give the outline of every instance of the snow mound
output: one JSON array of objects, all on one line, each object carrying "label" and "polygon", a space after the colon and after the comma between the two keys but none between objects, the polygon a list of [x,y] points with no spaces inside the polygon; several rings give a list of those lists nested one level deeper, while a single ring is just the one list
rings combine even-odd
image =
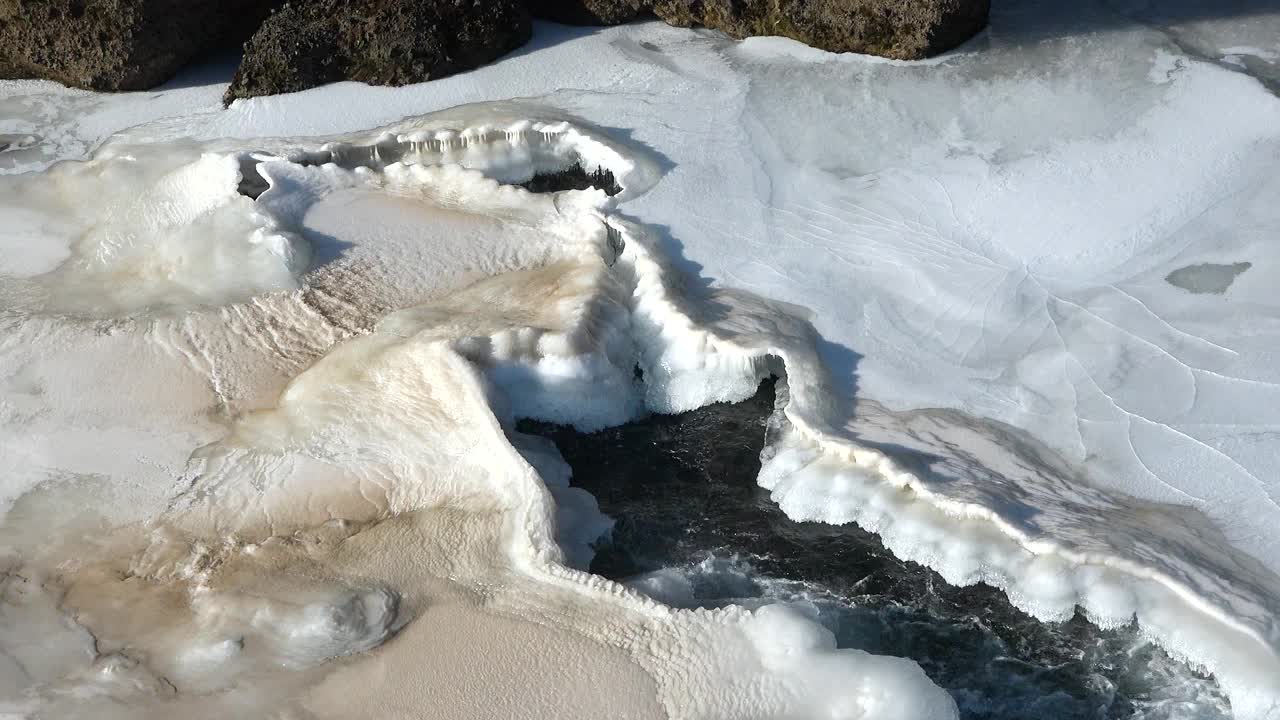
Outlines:
[{"label": "snow mound", "polygon": [[0,213],[11,219],[0,232],[0,274],[26,281],[5,284],[11,303],[25,303],[44,311],[93,315],[118,315],[144,310],[180,310],[199,305],[218,305],[241,301],[262,293],[295,289],[308,264],[308,248],[293,235],[280,231],[274,219],[238,193],[239,166],[235,158],[174,148],[171,156],[158,163],[136,155],[103,157],[86,164],[63,164],[42,175],[4,177]]},{"label": "snow mound", "polygon": [[[652,406],[706,402],[707,391],[734,391],[743,377],[731,365],[698,367],[696,380],[667,381],[649,360],[636,305],[658,284],[644,239],[611,224],[615,200],[599,189],[539,195],[511,185],[542,170],[598,158],[632,194],[650,182],[643,159],[601,154],[613,146],[584,128],[522,124],[509,132],[460,130],[465,163],[449,159],[454,135],[395,133],[395,154],[373,141],[289,151],[286,141],[265,141],[251,150],[203,147],[186,156],[129,149],[151,172],[209,180],[244,215],[320,251],[320,263],[290,288],[144,321],[126,318],[111,335],[124,338],[123,353],[163,341],[178,323],[200,327],[201,355],[168,351],[168,363],[182,368],[197,360],[212,371],[225,430],[217,434],[182,408],[137,401],[122,414],[139,434],[183,427],[188,438],[214,437],[193,448],[180,473],[178,491],[133,524],[112,524],[102,541],[87,529],[61,533],[59,541],[42,547],[16,532],[15,573],[45,573],[60,599],[38,605],[45,622],[68,623],[93,637],[87,653],[79,633],[67,638],[67,662],[27,681],[19,709],[44,715],[75,715],[108,696],[119,702],[177,707],[248,686],[250,698],[293,697],[298,682],[312,688],[336,657],[401,652],[387,643],[398,632],[429,656],[414,628],[431,622],[441,592],[482,593],[484,606],[570,633],[575,652],[621,651],[672,717],[932,718],[954,716],[955,703],[910,661],[836,649],[831,635],[810,619],[780,608],[678,611],[576,569],[608,522],[589,499],[567,487],[567,470],[552,449],[514,434],[515,417],[535,417],[595,428],[627,421]],[[268,400],[276,379],[238,376],[259,358],[280,355],[292,319],[310,347],[327,346]],[[21,333],[62,335],[62,362],[74,364],[98,325],[33,309],[13,319]],[[35,395],[29,403],[54,434],[98,427],[81,398]],[[159,213],[177,233],[201,229],[206,195],[171,198]],[[396,526],[421,531],[421,546],[373,541]],[[19,528],[44,488],[19,494],[14,510]],[[110,145],[80,170],[108,167],[122,149]],[[533,127],[535,152],[522,152],[523,127]],[[128,386],[136,370],[124,367],[115,386]],[[135,438],[131,447],[146,459],[152,448]],[[71,295],[65,287],[50,286],[50,298]]]}]

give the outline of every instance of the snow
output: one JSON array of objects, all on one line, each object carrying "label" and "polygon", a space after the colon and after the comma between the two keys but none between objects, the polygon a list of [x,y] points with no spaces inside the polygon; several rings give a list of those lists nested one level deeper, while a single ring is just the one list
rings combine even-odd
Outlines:
[{"label": "snow", "polygon": [[[791,517],[867,526],[897,554],[932,566],[953,583],[992,582],[1035,616],[1058,620],[1080,605],[1101,625],[1137,620],[1161,645],[1218,675],[1238,718],[1280,717],[1280,464],[1274,252],[1280,147],[1272,12],[1187,13],[1183,3],[1082,7],[1070,32],[1054,32],[1065,11],[1045,2],[997,6],[990,32],[927,64],[833,56],[767,37],[743,42],[646,23],[592,32],[540,25],[534,45],[472,73],[401,89],[345,84],[217,108],[224,78],[141,96],[102,97],[37,83],[0,83],[1,133],[39,138],[4,153],[0,271],[5,299],[0,440],[8,467],[0,498],[13,505],[52,479],[129,478],[132,503],[107,504],[112,526],[158,513],[188,534],[258,541],[341,518],[360,525],[446,506],[518,518],[500,526],[522,578],[613,598],[623,627],[652,612],[696,649],[672,670],[667,652],[627,651],[656,680],[658,697],[691,715],[813,714],[812,699],[844,686],[828,707],[918,697],[902,716],[934,716],[944,704],[914,666],[835,650],[817,630],[780,612],[666,616],[657,606],[561,566],[582,563],[590,537],[608,525],[587,500],[570,494],[555,458],[502,431],[516,415],[599,427],[651,410],[674,411],[749,396],[760,376],[785,371],[787,401],[775,416],[761,482]],[[613,169],[625,188],[615,201],[593,192],[537,197],[501,185],[572,160]],[[730,678],[749,672],[774,682],[760,706],[737,705]],[[234,192],[246,166],[272,185],[256,203]],[[1248,267],[1223,284],[1201,273],[1179,286],[1189,267]],[[716,666],[711,647],[743,647],[750,667]],[[128,244],[91,220],[122,207]],[[617,647],[619,626],[597,618],[595,641]],[[855,676],[896,688],[890,695],[843,681]],[[90,164],[49,164],[86,155],[116,133]],[[192,486],[169,508],[174,477]],[[140,280],[125,287],[111,279],[123,269]],[[303,247],[318,263],[302,274]]]},{"label": "snow", "polygon": [[[0,212],[18,221],[0,231],[0,245],[13,251],[0,270],[11,276],[37,279],[6,289],[10,307],[33,302],[41,311],[110,314],[157,307],[180,309],[200,304],[224,304],[265,292],[297,288],[297,278],[309,264],[308,249],[283,232],[249,200],[236,192],[241,170],[235,157],[210,155],[170,164],[151,163],[145,156],[132,155],[106,160],[90,169],[76,165],[59,165],[33,184],[20,176],[0,178]],[[41,248],[34,254],[20,251],[31,245]],[[166,160],[181,152],[166,148]]]},{"label": "snow", "polygon": [[[617,160],[609,168],[632,195],[651,179],[646,163],[610,154],[604,138],[570,126],[541,127],[521,120],[494,133],[467,127],[434,140],[460,144],[464,162],[444,164],[433,149],[386,164],[357,142],[298,152],[301,161],[327,152],[331,161],[316,165],[253,149],[163,153],[164,146],[108,145],[89,163],[58,166],[155,202],[153,210],[121,223],[144,237],[153,217],[172,222],[155,241],[205,242],[217,249],[259,235],[253,226],[229,233],[187,232],[226,197],[301,246],[342,245],[296,289],[259,288],[250,299],[208,295],[179,313],[169,273],[141,274],[129,290],[150,302],[92,309],[111,318],[121,360],[161,349],[158,374],[139,364],[112,366],[115,387],[207,366],[211,387],[187,389],[196,404],[218,398],[212,428],[207,413],[135,396],[110,423],[139,433],[183,430],[190,453],[176,486],[159,483],[142,524],[90,523],[41,545],[21,512],[12,537],[14,576],[44,576],[60,596],[35,599],[23,616],[72,625],[92,634],[92,654],[65,653],[59,665],[28,683],[6,710],[44,716],[75,716],[108,698],[140,710],[169,694],[166,710],[229,712],[244,686],[262,707],[290,703],[302,678],[318,692],[318,673],[337,659],[374,651],[431,606],[430,588],[485,594],[485,605],[511,604],[520,621],[561,627],[566,653],[597,657],[632,683],[654,682],[654,701],[677,715],[695,717],[948,717],[955,703],[911,661],[837,649],[829,632],[783,609],[679,612],[570,567],[608,524],[589,499],[567,487],[564,464],[530,439],[509,440],[514,417],[533,416],[596,427],[626,421],[643,411],[632,319],[637,282],[663,292],[641,239],[632,248],[607,218],[614,201],[598,189],[540,196],[488,177],[479,169],[517,179],[589,157]],[[99,426],[92,404],[116,402],[90,390],[85,397],[36,394],[30,412],[69,449]],[[16,306],[10,316],[16,338],[62,335],[72,348],[92,343],[103,320]],[[277,376],[244,376],[234,370],[327,342],[322,354],[278,390]],[[425,547],[359,542],[395,522],[451,528],[443,537],[424,531]],[[71,451],[16,464],[16,477],[37,477],[49,467],[76,470],[82,461]],[[151,465],[167,458],[170,448],[124,437],[115,447]],[[200,354],[163,351],[174,330],[191,322],[199,328]],[[267,187],[255,203],[235,193],[248,156]],[[72,351],[61,357],[21,360],[53,373],[58,362],[99,367],[101,356]],[[316,313],[308,290],[346,294],[347,315]],[[402,662],[383,685],[424,687],[412,663]],[[49,174],[24,174],[9,180],[23,198],[32,198]],[[47,478],[18,492],[23,502],[61,491],[55,478]],[[241,276],[239,266],[191,263],[215,280]],[[122,156],[152,172],[124,180],[110,171]],[[218,191],[170,195],[151,176]],[[312,341],[300,348],[281,341],[289,320]],[[122,688],[100,665],[110,660],[132,673]],[[405,554],[426,566],[408,577],[393,569]],[[12,650],[19,666],[42,649],[21,643]],[[560,617],[566,607],[602,616],[574,622]],[[30,199],[25,206],[56,216],[62,206]],[[495,125],[498,110],[477,106],[467,112]],[[103,216],[134,207],[106,197]],[[128,481],[127,467],[97,481],[107,485]],[[416,653],[429,654],[430,641],[417,630]],[[373,166],[331,162],[346,156],[367,158]],[[747,697],[735,690],[743,681],[758,689]],[[417,130],[392,135],[415,144]],[[582,697],[604,697],[588,685]]]}]

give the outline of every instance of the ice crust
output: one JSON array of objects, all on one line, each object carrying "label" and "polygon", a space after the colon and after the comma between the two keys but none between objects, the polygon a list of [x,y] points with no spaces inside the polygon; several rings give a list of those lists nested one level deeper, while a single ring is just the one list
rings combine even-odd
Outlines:
[{"label": "ice crust", "polygon": [[[344,247],[294,289],[262,287],[252,299],[206,297],[174,314],[186,294],[160,275],[140,274],[129,292],[151,303],[110,308],[133,347],[154,343],[172,325],[197,322],[213,366],[244,366],[278,351],[278,322],[308,316],[310,286],[348,293],[350,315],[314,318],[336,342],[270,399],[275,378],[212,387],[228,418],[222,436],[196,424],[189,434],[214,437],[189,455],[176,496],[153,506],[156,515],[108,535],[112,543],[68,564],[68,548],[41,548],[16,531],[14,576],[43,574],[56,595],[22,603],[27,619],[46,614],[75,628],[63,663],[28,679],[7,709],[49,717],[84,712],[106,695],[124,705],[220,693],[281,671],[303,678],[332,660],[378,647],[422,612],[421,586],[377,569],[405,548],[377,545],[344,560],[340,552],[391,521],[447,515],[493,518],[465,543],[492,543],[491,552],[429,565],[429,575],[489,584],[509,572],[512,588],[488,602],[582,636],[596,648],[619,648],[656,686],[657,702],[673,717],[933,718],[955,716],[955,703],[911,661],[837,649],[831,632],[785,607],[699,612],[676,610],[570,567],[590,556],[587,544],[609,527],[588,495],[567,487],[568,471],[552,447],[514,433],[515,417],[535,417],[596,427],[623,422],[654,406],[668,407],[738,393],[737,385],[768,369],[755,361],[719,373],[693,353],[665,380],[657,360],[646,360],[635,320],[647,297],[666,293],[642,233],[610,225],[614,200],[598,189],[539,196],[486,175],[514,181],[588,157],[607,167],[633,197],[655,178],[643,156],[618,155],[601,135],[562,123],[548,127],[519,120],[497,132],[460,130],[463,163],[414,150],[423,130],[393,135],[402,156],[385,164],[371,143],[279,154],[263,149],[146,155],[159,177],[207,176],[208,185],[233,194],[250,168],[266,184],[251,212],[309,249],[340,240]],[[63,331],[74,357],[100,320],[19,307],[9,316],[17,334]],[[32,410],[57,432],[91,421],[76,404],[38,396]],[[75,173],[78,197],[93,197],[98,179],[125,151],[111,145]],[[130,418],[145,433],[194,423],[178,408],[158,407]],[[611,609],[591,622],[554,620],[564,604]],[[217,233],[200,233],[197,252],[229,242]],[[9,180],[23,195],[44,176],[24,175]],[[201,218],[176,207],[179,230]],[[43,649],[18,643],[15,663]],[[536,153],[519,152],[531,125]],[[106,682],[126,670],[134,674],[123,686]],[[493,122],[502,115],[493,108],[472,108]],[[170,363],[185,367],[191,356],[170,352]],[[647,370],[647,384],[637,382],[636,363]],[[17,467],[18,475],[39,475],[38,467]]]},{"label": "ice crust", "polygon": [[[461,222],[396,196],[417,181],[477,189],[483,177],[448,169],[395,168],[402,147],[512,183],[544,164],[586,160],[625,178],[622,211],[597,197],[569,215],[606,211],[612,232],[562,226],[555,232],[608,269],[565,266],[565,278],[615,300],[586,312],[593,353],[541,355],[544,331],[499,331],[453,349],[481,372],[485,399],[504,420],[522,413],[598,428],[645,407],[673,411],[747,396],[764,373],[786,371],[788,402],[775,419],[763,481],[791,516],[873,528],[897,554],[927,563],[953,582],[992,581],[1037,617],[1060,618],[1078,603],[1102,624],[1137,618],[1161,645],[1216,672],[1238,718],[1277,717],[1278,549],[1274,272],[1268,240],[1280,225],[1276,213],[1275,14],[1224,2],[1218,16],[1129,2],[1072,7],[1074,26],[1055,3],[1019,2],[995,8],[991,32],[971,45],[926,66],[827,56],[779,40],[725,41],[645,23],[586,35],[546,26],[530,52],[461,77],[394,91],[349,84],[217,110],[218,82],[125,101],[24,83],[0,84],[15,110],[0,132],[39,139],[0,154],[0,168],[23,171],[86,152],[125,127],[94,162],[141,153],[147,174],[165,176],[146,146],[232,158],[288,190],[249,202],[220,168],[211,192],[246,229],[264,208],[318,257],[301,279],[277,253],[253,282],[119,302],[113,307],[52,308],[37,278],[72,256],[73,243],[30,244],[47,215],[9,202],[1,235],[5,312],[1,449],[9,467],[0,502],[32,502],[28,489],[52,479],[89,485],[94,477],[131,478],[102,506],[118,525],[166,503],[193,447],[199,463],[254,463],[255,442],[322,443],[282,419],[248,421],[223,441],[225,417],[276,406],[275,395],[336,343],[358,334],[361,342],[441,324],[452,292],[500,271],[549,266],[558,256],[533,252],[541,226],[498,218],[504,240],[494,240],[493,209]],[[1179,267],[1251,263],[1221,295],[1189,293],[1164,281]],[[558,510],[574,528],[546,531],[580,564],[588,538],[605,524],[579,495]],[[512,438],[559,499],[571,497],[554,456]],[[410,495],[373,495],[364,518],[443,499],[414,484]],[[538,101],[461,108],[373,133],[362,131],[431,109],[521,95]],[[186,532],[225,527],[227,513],[196,502],[181,514]],[[270,507],[214,469],[199,488]],[[312,457],[297,467],[336,490],[349,486],[342,471]],[[528,155],[491,148],[512,127],[530,144]],[[284,463],[265,472],[268,499],[291,479]],[[307,523],[330,516],[323,503],[287,508]],[[84,357],[130,358],[130,373],[109,372]],[[629,391],[627,352],[638,357],[647,382]],[[199,312],[158,319],[156,298]],[[487,251],[449,238],[472,238],[504,249],[496,266]],[[84,177],[74,190],[87,198],[111,191]],[[620,130],[591,133],[577,116]],[[442,309],[383,315],[433,301]],[[264,294],[277,278],[299,290]],[[479,303],[503,297],[482,283]],[[133,454],[100,452],[103,447],[147,448]],[[320,424],[323,439],[352,439]],[[39,230],[73,236],[77,226]],[[340,393],[321,409],[341,409]]]},{"label": "ice crust", "polygon": [[[0,177],[0,213],[10,220],[0,232],[0,274],[29,281],[5,283],[6,307],[112,316],[133,310],[167,308],[178,310],[198,304],[225,304],[270,291],[294,289],[309,260],[306,246],[275,226],[275,221],[235,191],[240,173],[236,157],[208,155],[165,167],[141,155],[100,159],[95,165],[63,164],[44,174],[40,183]],[[183,155],[182,148],[166,148],[166,152]],[[40,248],[35,254],[25,250],[32,246]]]}]

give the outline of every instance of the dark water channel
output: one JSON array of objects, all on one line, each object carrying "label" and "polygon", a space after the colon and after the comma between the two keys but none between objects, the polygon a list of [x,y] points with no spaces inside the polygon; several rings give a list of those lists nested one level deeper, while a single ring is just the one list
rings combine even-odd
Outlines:
[{"label": "dark water channel", "polygon": [[1230,718],[1229,702],[1212,678],[1181,664],[1142,638],[1135,626],[1104,632],[1079,615],[1064,623],[1043,623],[1014,608],[1000,591],[985,585],[953,587],[928,568],[895,558],[874,535],[854,527],[790,521],[756,484],[766,419],[774,407],[774,382],[766,381],[754,397],[738,404],[719,404],[675,416],[657,415],[589,435],[564,427],[522,420],[518,430],[551,438],[573,470],[573,484],[591,492],[616,524],[611,536],[599,545],[590,570],[603,576],[630,583],[668,603],[689,607],[788,601],[802,604],[835,633],[840,646],[912,658],[957,700],[963,717],[973,719],[1143,718]]}]

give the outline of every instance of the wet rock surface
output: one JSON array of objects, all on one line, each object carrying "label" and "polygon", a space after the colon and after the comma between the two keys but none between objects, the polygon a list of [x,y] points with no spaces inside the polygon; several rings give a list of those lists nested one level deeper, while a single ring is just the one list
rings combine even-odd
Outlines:
[{"label": "wet rock surface", "polygon": [[0,0],[0,78],[25,78],[48,79],[79,88],[108,91],[139,90],[154,87],[171,78],[183,65],[201,54],[222,46],[238,44],[250,35],[273,6],[276,0]]},{"label": "wet rock surface", "polygon": [[1066,623],[1043,623],[1014,608],[1000,590],[984,585],[953,587],[928,568],[895,558],[875,536],[856,527],[792,522],[756,483],[767,418],[774,406],[773,381],[766,381],[755,397],[735,405],[717,404],[677,416],[657,416],[587,435],[566,427],[522,420],[517,429],[552,439],[573,470],[572,484],[590,491],[616,523],[610,538],[598,546],[591,571],[621,581],[687,584],[687,597],[663,600],[705,608],[735,602],[803,599],[836,634],[841,646],[912,658],[955,697],[965,718],[1158,718],[1194,710],[1196,718],[1229,717],[1227,701],[1212,679],[1173,661],[1165,652],[1143,640],[1135,626],[1104,632],[1078,615]]},{"label": "wet rock surface", "polygon": [[297,91],[341,80],[396,86],[440,78],[487,64],[525,43],[531,36],[531,20],[526,6],[518,0],[451,0],[425,3],[412,0],[310,0],[287,4],[266,20],[245,46],[245,55],[223,99],[229,105],[234,99]]},{"label": "wet rock surface", "polygon": [[670,24],[683,27],[702,26],[722,31],[734,38],[757,36],[785,36],[814,47],[834,52],[858,52],[899,59],[920,59],[953,48],[985,27],[991,0],[656,0],[652,11]]}]

